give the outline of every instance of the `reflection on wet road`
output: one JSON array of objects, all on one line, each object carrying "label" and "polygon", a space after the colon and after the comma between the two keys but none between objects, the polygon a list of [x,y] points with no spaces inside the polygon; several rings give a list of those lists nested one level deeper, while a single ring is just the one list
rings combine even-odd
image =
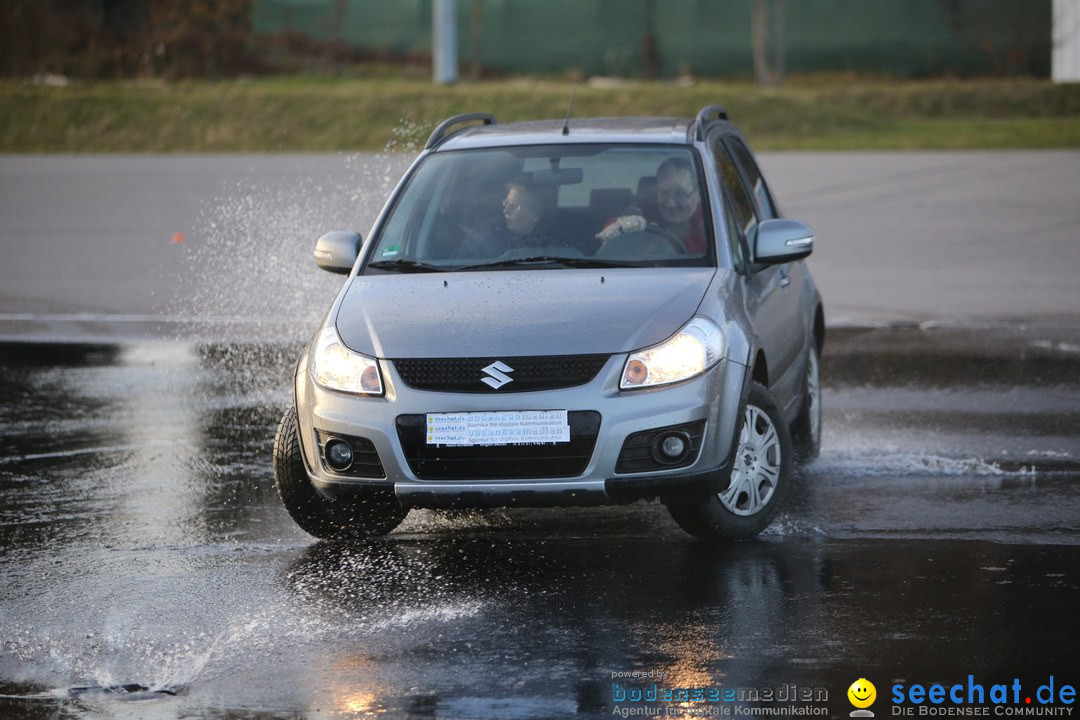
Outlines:
[{"label": "reflection on wet road", "polygon": [[638,504],[621,508],[416,512],[386,541],[352,544],[314,543],[294,526],[273,495],[269,451],[298,346],[275,343],[6,344],[0,355],[0,718],[315,717],[520,718],[611,717],[631,671],[652,672],[666,687],[825,688],[829,715],[847,716],[846,687],[858,677],[871,678],[883,697],[892,683],[961,681],[974,672],[988,682],[1075,680],[1080,661],[1073,616],[1080,601],[1080,345],[1067,328],[836,330],[825,347],[825,434],[822,458],[803,473],[783,515],[760,541],[716,550],[685,537],[658,504]]}]

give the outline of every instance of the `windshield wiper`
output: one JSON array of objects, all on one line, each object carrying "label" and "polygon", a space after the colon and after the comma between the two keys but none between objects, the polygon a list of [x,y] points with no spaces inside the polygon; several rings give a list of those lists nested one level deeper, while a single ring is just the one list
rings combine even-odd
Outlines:
[{"label": "windshield wiper", "polygon": [[378,261],[368,263],[367,267],[378,270],[394,272],[409,273],[443,272],[457,268],[432,265],[414,260],[406,259],[395,259],[397,260]]},{"label": "windshield wiper", "polygon": [[488,263],[463,266],[456,269],[461,270],[471,270],[492,269],[528,266],[544,266],[566,268],[609,268],[638,267],[631,263],[583,257],[548,256],[544,255],[510,259]]}]

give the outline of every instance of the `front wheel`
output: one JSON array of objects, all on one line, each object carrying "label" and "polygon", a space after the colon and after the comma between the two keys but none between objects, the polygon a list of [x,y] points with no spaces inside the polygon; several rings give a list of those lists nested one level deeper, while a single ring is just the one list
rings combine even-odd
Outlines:
[{"label": "front wheel", "polygon": [[697,502],[670,504],[669,509],[674,520],[688,533],[713,542],[751,539],[767,527],[775,515],[790,480],[792,469],[792,439],[779,407],[769,390],[758,383],[753,382],[744,412],[729,480],[726,487]]},{"label": "front wheel", "polygon": [[295,409],[290,408],[280,420],[274,443],[274,474],[276,490],[289,515],[306,532],[320,539],[360,538],[387,534],[403,520],[408,511],[400,505],[391,492],[380,490],[361,489],[351,494],[331,499],[318,492],[308,477],[302,457]]}]

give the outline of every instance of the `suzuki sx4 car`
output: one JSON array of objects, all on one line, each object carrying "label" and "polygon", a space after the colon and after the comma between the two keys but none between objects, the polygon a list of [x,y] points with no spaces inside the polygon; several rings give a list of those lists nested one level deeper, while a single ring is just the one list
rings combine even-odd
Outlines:
[{"label": "suzuki sx4 car", "polygon": [[778,510],[797,463],[817,456],[821,430],[819,358],[824,338],[823,304],[804,261],[814,244],[810,227],[782,216],[746,143],[721,107],[709,106],[693,118],[614,118],[504,124],[483,113],[456,116],[439,125],[396,188],[364,241],[357,232],[333,231],[318,240],[314,256],[319,267],[349,276],[294,370],[294,403],[280,422],[274,445],[275,484],[283,504],[301,528],[320,539],[388,534],[412,508],[607,505],[659,499],[687,533],[715,542],[750,538],[766,528]]}]

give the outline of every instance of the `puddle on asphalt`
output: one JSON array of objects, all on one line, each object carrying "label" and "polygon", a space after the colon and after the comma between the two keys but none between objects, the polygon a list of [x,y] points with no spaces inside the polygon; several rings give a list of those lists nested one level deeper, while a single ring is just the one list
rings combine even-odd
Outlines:
[{"label": "puddle on asphalt", "polygon": [[[466,707],[474,718],[610,717],[613,673],[661,671],[668,687],[775,687],[781,683],[826,688],[839,700],[852,675],[892,679],[916,671],[932,678],[965,677],[976,661],[980,677],[1020,677],[1026,683],[1065,673],[1078,654],[1058,628],[1080,596],[1072,549],[978,542],[820,539],[792,544],[776,538],[723,550],[676,538],[569,539],[534,537],[448,537],[356,543],[318,543],[282,554],[259,570],[268,581],[244,584],[221,569],[203,568],[205,584],[216,583],[222,599],[193,625],[177,621],[161,608],[173,637],[188,634],[196,659],[178,645],[146,652],[154,643],[132,625],[129,642],[67,671],[85,678],[72,686],[40,684],[42,679],[59,677],[79,649],[79,629],[59,623],[37,632],[52,638],[38,647],[6,645],[0,659],[0,678],[13,674],[12,654],[19,654],[18,681],[0,680],[0,711],[12,718],[76,717],[215,717],[220,718],[320,716],[454,717]],[[132,670],[141,657],[144,677],[187,675],[183,685],[154,680],[122,684],[109,674]],[[127,601],[137,609],[156,600],[150,592]],[[57,638],[71,636],[68,648]]]},{"label": "puddle on asphalt", "polygon": [[[301,343],[175,343],[163,342],[114,344],[0,343],[0,498],[0,537],[9,549],[40,544],[201,542],[270,540],[283,527],[271,484],[269,453],[278,416],[290,400],[290,377]],[[1080,355],[1045,340],[1047,330],[1010,328],[954,331],[940,329],[838,330],[831,333],[823,362],[825,427],[821,457],[807,468],[779,532],[843,533],[917,532],[926,506],[943,497],[975,507],[999,502],[1019,514],[1006,524],[1001,516],[958,517],[963,535],[981,527],[1022,541],[1077,532],[1066,513],[1077,499],[1074,479],[1080,468]],[[422,533],[511,531],[522,516],[492,511],[458,514],[414,513],[401,532]],[[100,519],[118,513],[130,518],[122,533]],[[932,537],[949,528],[936,519],[926,527]]]},{"label": "puddle on asphalt", "polygon": [[[291,717],[331,710],[341,716],[438,717],[466,711],[477,718],[544,717],[544,709],[583,716],[610,716],[612,671],[662,668],[679,682],[763,684],[778,680],[846,687],[854,670],[893,678],[902,666],[955,675],[977,658],[986,672],[1051,674],[1076,665],[1076,649],[1062,646],[1057,623],[1080,599],[1076,570],[1079,439],[1068,428],[1080,426],[1080,357],[1057,342],[1004,341],[992,330],[954,342],[942,330],[836,331],[825,355],[825,439],[821,458],[802,472],[787,507],[761,540],[730,550],[708,549],[682,535],[659,505],[575,509],[415,512],[388,541],[356,544],[313,543],[289,520],[273,492],[269,450],[300,343],[11,343],[0,346],[0,715],[14,718],[171,717]],[[1004,354],[964,373],[956,371],[968,352]]]}]

